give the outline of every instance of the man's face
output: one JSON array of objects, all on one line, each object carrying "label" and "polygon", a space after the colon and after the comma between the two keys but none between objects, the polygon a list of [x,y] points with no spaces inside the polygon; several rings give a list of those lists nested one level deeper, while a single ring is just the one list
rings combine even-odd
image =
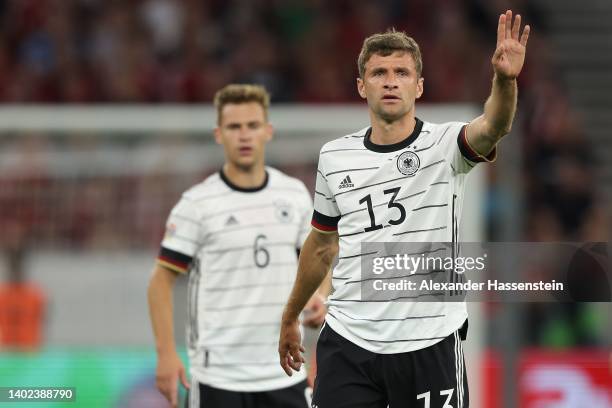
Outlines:
[{"label": "man's face", "polygon": [[214,130],[215,138],[218,143],[224,146],[226,161],[244,170],[249,170],[256,164],[264,162],[265,144],[272,138],[273,129],[266,119],[264,109],[259,103],[252,102],[237,104],[227,104],[222,108],[219,127]]},{"label": "man's face", "polygon": [[396,121],[414,110],[415,100],[421,96],[423,91],[423,78],[418,77],[415,62],[411,55],[406,52],[395,52],[388,56],[382,56],[378,54],[372,55],[365,65],[365,71],[363,77],[357,79],[358,90],[361,97],[367,100],[370,110],[378,117],[389,123]]}]

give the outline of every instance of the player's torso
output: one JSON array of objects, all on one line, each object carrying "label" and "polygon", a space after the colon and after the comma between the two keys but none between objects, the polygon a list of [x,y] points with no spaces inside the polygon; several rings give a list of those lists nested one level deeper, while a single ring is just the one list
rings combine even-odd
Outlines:
[{"label": "player's torso", "polygon": [[204,232],[200,257],[208,266],[203,270],[207,273],[217,266],[238,267],[265,268],[271,263],[283,262],[283,254],[290,253],[295,257],[295,247],[301,220],[297,205],[287,190],[267,188],[259,192],[251,193],[230,192],[227,196],[208,202],[204,211],[203,228]]},{"label": "player's torso", "polygon": [[417,139],[407,147],[392,152],[379,152],[366,149],[361,138],[346,150],[333,152],[336,159],[328,161],[325,177],[342,216],[337,227],[340,238],[340,258],[359,254],[361,241],[451,241],[451,216],[453,208],[454,182],[452,170],[445,155],[445,151],[438,142],[441,134],[431,131],[425,126]]},{"label": "player's torso", "polygon": [[193,370],[203,382],[220,387],[249,390],[283,381],[285,376],[278,365],[276,351],[281,313],[294,281],[297,269],[297,247],[304,214],[304,189],[285,183],[276,183],[272,174],[269,184],[258,192],[244,192],[232,190],[222,184],[200,198],[200,213],[202,217],[202,244],[189,275],[188,303],[189,311],[188,341]]},{"label": "player's torso", "polygon": [[200,306],[205,309],[212,305],[225,305],[229,307],[251,302],[255,303],[265,298],[272,299],[277,293],[279,299],[286,295],[295,277],[297,262],[296,248],[302,216],[296,190],[289,186],[271,184],[260,191],[255,192],[225,191],[203,204],[202,235],[202,245],[196,258],[205,298]]}]

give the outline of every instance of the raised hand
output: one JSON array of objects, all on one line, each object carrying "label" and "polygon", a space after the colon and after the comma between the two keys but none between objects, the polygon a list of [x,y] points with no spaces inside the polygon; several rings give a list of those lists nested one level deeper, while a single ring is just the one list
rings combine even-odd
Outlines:
[{"label": "raised hand", "polygon": [[508,10],[505,14],[500,15],[497,32],[497,43],[495,52],[492,58],[492,64],[496,75],[501,79],[515,79],[520,73],[524,63],[527,43],[530,31],[530,25],[525,26],[519,40],[520,27],[521,23],[521,15],[516,15],[513,22],[512,15],[512,11]]}]

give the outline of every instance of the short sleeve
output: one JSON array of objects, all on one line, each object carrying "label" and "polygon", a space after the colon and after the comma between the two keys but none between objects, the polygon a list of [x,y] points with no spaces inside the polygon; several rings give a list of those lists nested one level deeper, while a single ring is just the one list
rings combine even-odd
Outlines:
[{"label": "short sleeve", "polygon": [[495,148],[486,156],[481,155],[474,150],[470,145],[466,137],[467,123],[461,122],[452,122],[444,133],[446,140],[441,140],[445,147],[447,160],[451,163],[453,170],[458,173],[468,173],[477,163],[484,162],[491,162],[495,161],[497,154],[497,148]]},{"label": "short sleeve", "polygon": [[167,220],[165,233],[157,260],[159,264],[167,268],[180,273],[186,273],[201,244],[201,223],[198,217],[195,203],[184,197],[183,197],[172,210]]},{"label": "short sleeve", "polygon": [[324,158],[320,154],[317,175],[314,200],[314,207],[313,216],[311,222],[312,227],[321,232],[330,233],[337,231],[338,223],[341,217],[336,201],[329,187],[325,174]]},{"label": "short sleeve", "polygon": [[296,244],[296,249],[301,249],[311,229],[310,224],[313,208],[313,201],[310,194],[307,189],[303,184],[302,186],[304,191],[300,198],[299,213],[300,219],[299,230],[297,239]]}]

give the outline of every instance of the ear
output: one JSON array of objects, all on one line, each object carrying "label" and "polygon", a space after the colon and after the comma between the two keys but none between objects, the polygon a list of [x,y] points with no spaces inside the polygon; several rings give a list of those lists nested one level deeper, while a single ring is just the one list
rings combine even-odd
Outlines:
[{"label": "ear", "polygon": [[356,79],[357,85],[357,89],[359,94],[362,99],[366,99],[367,98],[365,90],[365,85],[363,80],[359,77]]},{"label": "ear", "polygon": [[422,96],[424,89],[424,78],[422,77],[420,77],[417,82],[417,86],[416,99],[418,99]]},{"label": "ear", "polygon": [[268,142],[273,139],[274,133],[274,129],[271,123],[266,123],[265,128],[266,126],[266,142]]},{"label": "ear", "polygon": [[223,144],[222,137],[222,133],[220,127],[216,127],[213,131],[216,143],[221,145]]}]

